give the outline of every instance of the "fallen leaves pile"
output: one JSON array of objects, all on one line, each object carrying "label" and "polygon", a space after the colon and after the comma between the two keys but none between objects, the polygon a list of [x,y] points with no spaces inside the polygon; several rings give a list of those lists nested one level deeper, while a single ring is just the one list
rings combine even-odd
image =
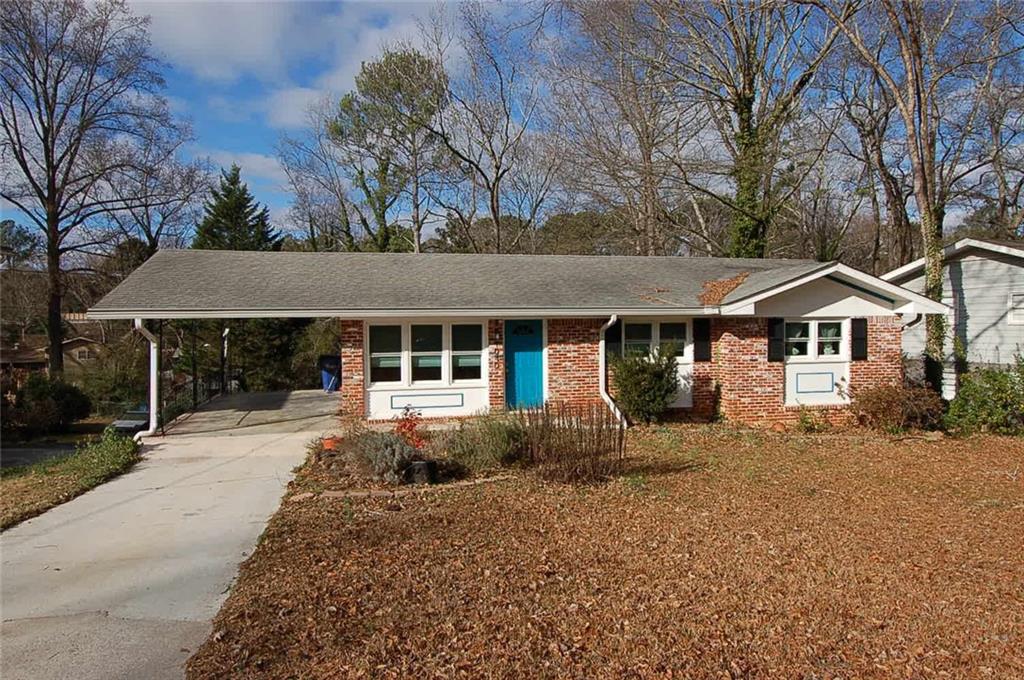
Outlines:
[{"label": "fallen leaves pile", "polygon": [[1024,677],[1024,440],[994,437],[936,441],[892,439],[868,434],[780,435],[715,427],[679,426],[631,432],[627,475],[604,485],[580,488],[540,482],[526,473],[495,483],[390,499],[311,498],[282,504],[213,625],[214,633],[188,663],[188,677],[640,677]]}]

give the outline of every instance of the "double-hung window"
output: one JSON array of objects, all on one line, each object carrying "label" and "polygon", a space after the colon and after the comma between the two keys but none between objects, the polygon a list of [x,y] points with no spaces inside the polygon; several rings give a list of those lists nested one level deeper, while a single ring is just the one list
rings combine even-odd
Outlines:
[{"label": "double-hung window", "polygon": [[402,378],[402,325],[376,325],[369,328],[370,376],[371,383],[401,382]]},{"label": "double-hung window", "polygon": [[652,324],[648,323],[626,323],[624,327],[624,347],[626,356],[647,355],[651,353],[652,343]]},{"label": "double-hung window", "polygon": [[843,322],[839,321],[789,321],[785,322],[785,354],[787,358],[798,358],[826,360],[843,360],[846,354],[844,350],[843,339]]},{"label": "double-hung window", "polygon": [[395,324],[368,325],[368,338],[369,380],[371,384],[382,384],[388,387],[420,385],[431,386],[472,383],[483,379],[486,346],[483,323],[408,323]]},{"label": "double-hung window", "polygon": [[451,329],[451,381],[479,380],[482,376],[483,329],[482,324],[452,324]]},{"label": "double-hung window", "polygon": [[628,356],[650,356],[654,351],[665,352],[671,349],[675,357],[682,359],[687,356],[688,330],[686,322],[665,321],[659,322],[626,322],[618,321],[605,331],[605,350],[607,356],[623,355]]},{"label": "double-hung window", "polygon": [[671,350],[676,357],[683,357],[685,352],[686,342],[686,323],[678,322],[662,322],[659,326],[659,340],[661,352],[665,352]]},{"label": "double-hung window", "polygon": [[411,375],[413,383],[422,382],[437,382],[442,380],[443,354],[443,326],[439,324],[412,324],[411,329]]}]

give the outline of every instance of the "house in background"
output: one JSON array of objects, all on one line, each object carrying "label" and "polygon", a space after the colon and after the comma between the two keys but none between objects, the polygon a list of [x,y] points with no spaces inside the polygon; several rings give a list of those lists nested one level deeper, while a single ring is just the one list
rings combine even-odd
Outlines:
[{"label": "house in background", "polygon": [[608,368],[608,354],[653,352],[662,346],[674,346],[681,386],[674,405],[682,414],[704,419],[717,415],[744,423],[794,422],[805,407],[841,412],[859,388],[902,381],[901,318],[949,311],[943,304],[841,264],[804,260],[591,256],[332,253],[166,250],[158,252],[88,312],[95,319],[154,319],[336,317],[341,328],[342,413],[358,419],[390,419],[409,407],[436,418],[470,416],[490,409],[521,408],[545,403],[604,404],[617,414]]},{"label": "house in background", "polygon": [[[0,370],[18,386],[32,372],[48,372],[49,356],[46,335],[27,335],[24,340],[0,347]],[[79,379],[84,368],[97,359],[104,345],[99,339],[85,336],[79,336],[63,340],[63,349],[65,372],[65,379],[72,383]]]},{"label": "house in background", "polygon": [[[957,353],[969,367],[992,366],[1007,366],[1013,363],[1015,355],[1024,352],[1024,242],[983,240],[967,238],[958,241],[944,248],[943,300],[950,308],[943,369],[943,396],[949,400],[955,396],[957,384]],[[903,332],[903,349],[911,363],[923,374],[923,355],[925,347],[925,325],[919,318],[910,322]],[[924,260],[920,259],[883,275],[883,279],[918,292],[924,291]]]}]

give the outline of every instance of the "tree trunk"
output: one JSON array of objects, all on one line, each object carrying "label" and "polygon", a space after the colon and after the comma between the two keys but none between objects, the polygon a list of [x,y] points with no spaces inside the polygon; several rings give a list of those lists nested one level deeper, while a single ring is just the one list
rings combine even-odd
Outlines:
[{"label": "tree trunk", "polygon": [[49,353],[49,373],[51,378],[61,378],[64,372],[62,310],[62,288],[58,216],[55,209],[47,211],[47,269],[48,291],[47,330]]},{"label": "tree trunk", "polygon": [[741,99],[736,106],[738,129],[736,140],[737,155],[733,172],[736,188],[735,203],[736,209],[732,222],[730,252],[730,257],[742,257],[763,258],[765,254],[767,225],[761,210],[759,193],[762,181],[761,143],[758,132],[753,123],[753,97]]}]

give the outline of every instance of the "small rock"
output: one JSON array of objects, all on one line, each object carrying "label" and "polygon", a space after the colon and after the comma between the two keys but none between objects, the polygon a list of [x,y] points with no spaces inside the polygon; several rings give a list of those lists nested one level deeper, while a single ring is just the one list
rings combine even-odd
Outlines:
[{"label": "small rock", "polygon": [[302,492],[291,497],[290,500],[292,502],[297,502],[301,501],[306,500],[315,496],[315,494],[311,492]]},{"label": "small rock", "polygon": [[777,421],[772,424],[769,429],[775,433],[786,433],[787,429],[785,424]]}]

